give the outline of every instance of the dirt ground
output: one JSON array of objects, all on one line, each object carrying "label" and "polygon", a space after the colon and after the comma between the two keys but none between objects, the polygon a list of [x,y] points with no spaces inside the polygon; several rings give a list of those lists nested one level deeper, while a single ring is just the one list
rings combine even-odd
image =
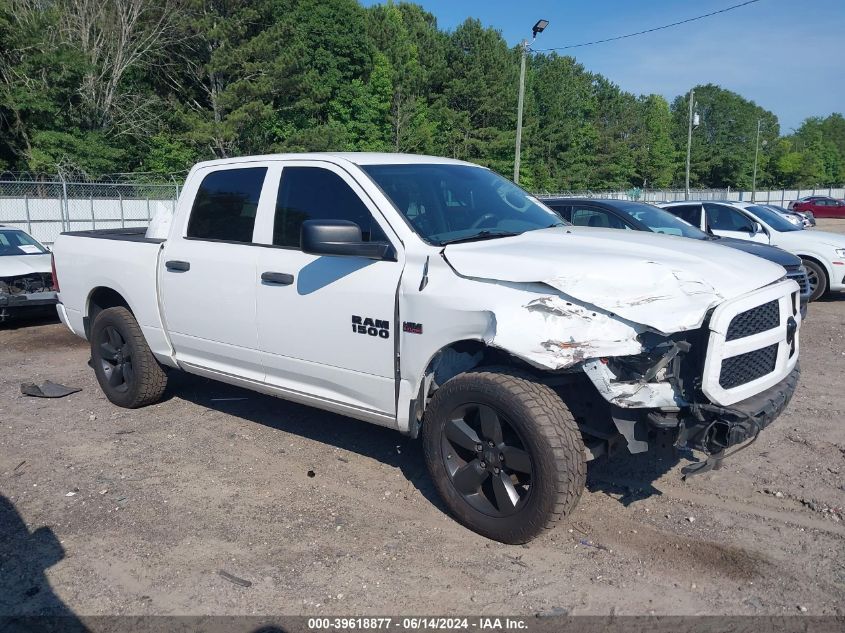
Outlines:
[{"label": "dirt ground", "polygon": [[[679,470],[688,460],[625,459],[590,464],[587,490],[574,514],[558,528],[526,546],[504,546],[475,535],[448,518],[427,478],[419,443],[385,429],[187,375],[173,374],[164,403],[137,411],[121,410],[104,399],[87,364],[87,345],[54,321],[28,322],[0,330],[0,613],[153,614],[551,614],[845,614],[845,336],[844,295],[813,303],[801,337],[802,381],[786,413],[724,468],[683,482]],[[83,390],[62,400],[42,400],[20,395],[20,383],[48,379]],[[845,233],[845,221],[821,221],[825,228]]]}]

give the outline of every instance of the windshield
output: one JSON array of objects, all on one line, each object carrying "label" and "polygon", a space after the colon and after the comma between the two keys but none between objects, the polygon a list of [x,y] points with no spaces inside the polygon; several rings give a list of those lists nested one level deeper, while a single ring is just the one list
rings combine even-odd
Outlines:
[{"label": "windshield", "polygon": [[765,207],[757,205],[749,205],[746,209],[760,220],[776,231],[783,232],[800,231],[804,227],[789,222],[786,218],[775,211]]},{"label": "windshield", "polygon": [[669,212],[649,204],[634,202],[615,203],[614,208],[624,212],[645,225],[654,232],[702,240],[710,238],[707,234]]},{"label": "windshield", "polygon": [[0,229],[0,256],[38,255],[39,254],[48,253],[47,249],[26,233],[20,230]]},{"label": "windshield", "polygon": [[517,186],[491,171],[483,168],[467,165],[435,164],[404,164],[400,165],[366,165],[361,168],[373,179],[417,233],[429,243],[440,245],[456,242],[510,236],[533,230],[566,225],[556,214]]}]

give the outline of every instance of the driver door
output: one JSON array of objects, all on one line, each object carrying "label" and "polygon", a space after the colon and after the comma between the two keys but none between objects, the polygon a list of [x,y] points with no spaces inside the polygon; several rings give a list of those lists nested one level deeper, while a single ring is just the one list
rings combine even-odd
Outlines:
[{"label": "driver door", "polygon": [[[396,381],[395,363],[397,290],[404,260],[399,240],[354,178],[339,166],[317,161],[287,161],[276,164],[282,168],[274,171],[274,212],[268,215],[266,223],[256,228],[257,241],[266,247],[258,249],[256,298],[259,351],[269,385],[335,403],[337,412],[349,406],[360,414],[396,417]],[[377,260],[361,257],[306,254],[300,249],[300,232],[304,220],[351,220],[361,228],[364,241],[386,242],[391,245],[391,259]]]},{"label": "driver door", "polygon": [[755,225],[756,220],[746,215],[736,208],[727,205],[711,203],[704,203],[708,226],[714,235],[769,244],[769,238],[765,231],[756,232]]}]

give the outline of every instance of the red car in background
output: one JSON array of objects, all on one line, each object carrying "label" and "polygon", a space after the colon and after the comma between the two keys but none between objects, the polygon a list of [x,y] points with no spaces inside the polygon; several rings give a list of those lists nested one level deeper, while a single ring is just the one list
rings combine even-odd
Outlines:
[{"label": "red car in background", "polygon": [[794,211],[806,212],[810,212],[817,218],[845,218],[845,201],[826,196],[810,196],[791,203],[789,208]]}]

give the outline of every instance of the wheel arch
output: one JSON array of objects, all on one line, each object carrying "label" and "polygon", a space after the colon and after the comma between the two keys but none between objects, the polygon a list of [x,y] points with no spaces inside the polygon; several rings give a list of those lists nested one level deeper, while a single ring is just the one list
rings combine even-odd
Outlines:
[{"label": "wheel arch", "polygon": [[814,255],[808,255],[800,253],[796,253],[796,256],[803,260],[809,260],[815,263],[821,267],[825,274],[829,287],[832,276],[832,272],[824,261],[820,258]]},{"label": "wheel arch", "polygon": [[83,320],[86,338],[90,339],[91,327],[98,314],[104,310],[114,307],[125,307],[130,313],[135,314],[128,302],[120,293],[112,288],[105,286],[97,286],[89,294],[86,303],[85,315]]},{"label": "wheel arch", "polygon": [[513,366],[533,374],[537,374],[537,369],[523,360],[503,349],[490,345],[483,340],[473,339],[461,339],[445,344],[431,355],[420,377],[415,396],[410,402],[409,427],[408,432],[413,438],[418,435],[427,406],[437,389],[450,379],[469,370],[485,366]]}]

